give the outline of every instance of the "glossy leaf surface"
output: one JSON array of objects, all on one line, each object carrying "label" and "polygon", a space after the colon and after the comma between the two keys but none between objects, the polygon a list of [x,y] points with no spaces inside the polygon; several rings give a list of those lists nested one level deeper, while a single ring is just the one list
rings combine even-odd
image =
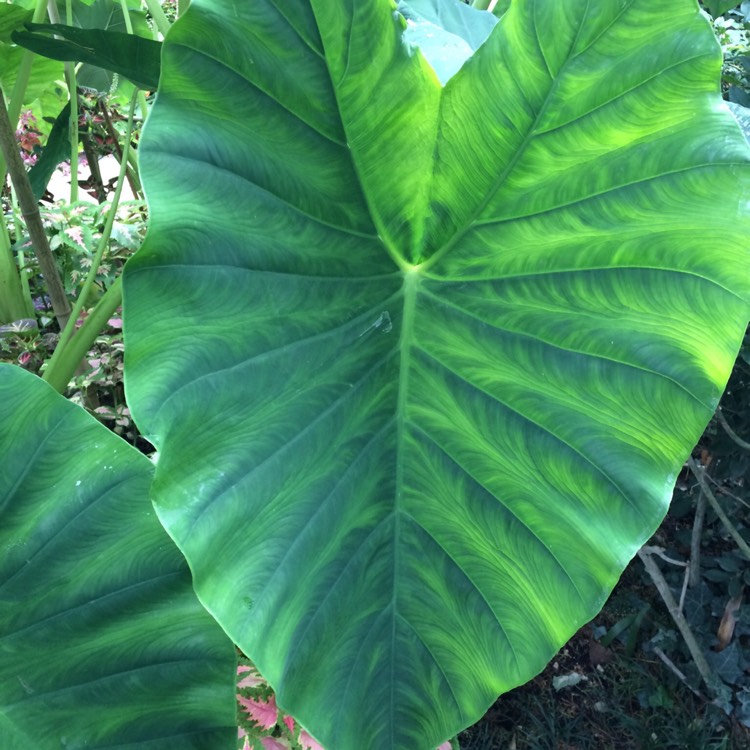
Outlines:
[{"label": "glossy leaf surface", "polygon": [[38,378],[18,368],[0,365],[0,602],[0,737],[3,750],[103,748],[228,750],[236,746],[234,691],[235,662],[233,645],[196,600],[185,562],[158,522],[147,496],[153,468],[148,460]]},{"label": "glossy leaf surface", "polygon": [[140,153],[153,221],[146,246],[125,270],[126,389],[136,420],[161,451],[154,487],[159,516],[190,562],[201,599],[277,690],[278,704],[298,717],[328,750],[427,750],[479,718],[498,694],[527,680],[598,610],[623,568],[663,517],[677,471],[715,408],[738,348],[748,312],[748,153],[740,132],[718,97],[719,51],[706,21],[690,0],[515,0],[485,43],[443,89],[419,53],[401,41],[404,23],[387,0],[195,1],[165,42],[160,93]]}]

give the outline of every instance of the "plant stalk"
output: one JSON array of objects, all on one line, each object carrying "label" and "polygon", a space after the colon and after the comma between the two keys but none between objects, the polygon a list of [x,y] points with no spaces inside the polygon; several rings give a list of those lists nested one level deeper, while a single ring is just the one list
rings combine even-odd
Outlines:
[{"label": "plant stalk", "polygon": [[[126,28],[126,30],[129,35],[133,35],[134,31],[126,0],[120,0],[120,5]],[[148,115],[148,104],[146,100],[145,94],[142,90],[138,89],[138,100],[144,122]]]},{"label": "plant stalk", "polygon": [[70,381],[74,376],[79,365],[108,320],[122,303],[122,287],[120,274],[115,280],[88,315],[80,328],[68,343],[63,350],[58,346],[53,357],[61,350],[61,354],[53,370],[51,361],[44,373],[43,379],[59,392],[64,393]]},{"label": "plant stalk", "polygon": [[[43,378],[62,394],[78,366],[102,328],[103,324],[119,303],[114,304],[113,300],[121,298],[119,277],[93,309],[79,331],[75,333],[75,325],[82,312],[96,279],[97,273],[110,238],[122,192],[127,164],[127,152],[130,146],[135,108],[135,91],[131,101],[126,134],[123,146],[123,158],[121,162],[117,185],[108,212],[104,228],[93,260],[67,326],[62,332],[56,349],[46,368]],[[90,320],[101,322],[98,327]],[[113,289],[118,290],[110,295]]]},{"label": "plant stalk", "polygon": [[165,37],[171,27],[171,25],[164,12],[159,1],[160,0],[144,0],[147,8],[159,32]]},{"label": "plant stalk", "polygon": [[58,323],[63,331],[68,321],[70,314],[70,308],[41,219],[37,204],[16,144],[15,133],[4,104],[3,92],[0,88],[0,149],[3,153],[26,225],[39,263]]},{"label": "plant stalk", "polygon": [[[79,114],[75,62],[64,62],[65,76],[69,91],[70,106],[69,130],[68,134],[70,145],[70,203],[78,202],[79,192],[78,182],[79,160],[79,137],[78,120]],[[49,18],[52,23],[59,24],[60,20],[56,4],[52,0],[49,4]],[[72,5],[71,0],[66,0],[66,25],[73,26]]]},{"label": "plant stalk", "polygon": [[[28,314],[27,301],[24,297],[22,284],[13,257],[10,240],[4,216],[0,210],[0,321],[5,320],[11,322]],[[18,122],[34,58],[34,53],[24,50],[16,80],[6,109],[4,94],[0,90],[0,104],[13,124],[12,130],[15,134],[15,126]],[[44,20],[47,5],[46,0],[37,0],[32,21],[38,23]],[[7,171],[7,161],[0,149],[0,185],[4,184]]]},{"label": "plant stalk", "polygon": [[700,583],[701,539],[706,508],[706,497],[702,490],[698,496],[691,537],[691,549],[689,565],[689,587],[694,588]]},{"label": "plant stalk", "polygon": [[[26,309],[26,313],[29,318],[34,318],[36,314],[29,285],[29,279],[31,272],[25,261],[25,253],[19,242],[16,251],[18,272]],[[15,236],[18,238],[22,236],[22,225],[19,217],[20,213],[20,209],[15,191],[11,184],[11,204],[14,226]]]},{"label": "plant stalk", "polygon": [[4,215],[0,211],[0,324],[13,322],[28,315],[27,301],[23,293],[22,283],[15,262],[7,226]]},{"label": "plant stalk", "polygon": [[[32,65],[36,55],[28,50],[24,50],[20,65],[19,70],[7,108],[10,120],[14,125],[18,122],[30,75]],[[32,19],[32,23],[40,23],[44,21],[47,13],[47,0],[37,0]],[[0,157],[0,174],[5,175],[7,166]]]}]

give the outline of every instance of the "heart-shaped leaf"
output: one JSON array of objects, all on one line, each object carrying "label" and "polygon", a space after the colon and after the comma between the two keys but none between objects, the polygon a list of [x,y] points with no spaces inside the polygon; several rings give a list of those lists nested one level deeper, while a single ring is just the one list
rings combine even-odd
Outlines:
[{"label": "heart-shaped leaf", "polygon": [[150,461],[32,374],[15,367],[0,364],[0,690],[0,744],[4,750],[99,748],[235,748],[234,693],[235,662],[233,645],[202,608],[192,592],[190,574],[182,558],[157,521],[147,495],[153,469]]},{"label": "heart-shaped leaf", "polygon": [[515,0],[485,43],[445,86],[402,36],[404,23],[389,0],[196,0],[166,40],[159,96],[140,153],[153,219],[147,244],[125,271],[127,393],[139,425],[161,449],[154,487],[159,516],[192,564],[198,596],[276,688],[279,705],[299,718],[328,750],[432,748],[481,715],[498,694],[534,676],[567,638],[599,609],[622,569],[663,517],[677,471],[712,413],[737,351],[748,313],[748,150],[718,95],[719,48],[692,0]]}]

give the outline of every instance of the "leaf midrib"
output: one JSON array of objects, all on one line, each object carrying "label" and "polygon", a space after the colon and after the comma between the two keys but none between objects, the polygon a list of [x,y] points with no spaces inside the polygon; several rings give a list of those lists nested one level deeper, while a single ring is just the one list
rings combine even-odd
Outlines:
[{"label": "leaf midrib", "polygon": [[420,276],[418,269],[412,269],[404,272],[403,294],[404,298],[403,316],[399,344],[401,359],[400,363],[396,415],[396,473],[394,505],[393,556],[393,568],[391,610],[391,626],[390,683],[389,710],[391,734],[391,747],[395,747],[395,711],[396,701],[395,690],[396,682],[395,678],[398,606],[397,596],[400,560],[399,550],[400,538],[400,516],[404,482],[404,449],[406,425],[406,415],[411,365],[411,354],[417,293]]}]

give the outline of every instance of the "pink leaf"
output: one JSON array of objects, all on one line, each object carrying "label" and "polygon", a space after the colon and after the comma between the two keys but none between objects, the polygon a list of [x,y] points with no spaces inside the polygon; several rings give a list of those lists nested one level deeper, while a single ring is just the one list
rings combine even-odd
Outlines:
[{"label": "pink leaf", "polygon": [[111,318],[107,321],[109,326],[117,329],[121,329],[123,325],[121,318],[115,317]]},{"label": "pink leaf", "polygon": [[290,750],[290,743],[284,738],[264,737],[260,740],[264,750]]},{"label": "pink leaf", "polygon": [[324,748],[303,729],[300,734],[299,741],[300,745],[302,746],[303,750],[324,750]]},{"label": "pink leaf", "polygon": [[286,725],[291,733],[294,733],[295,720],[292,716],[287,715],[282,719]]},{"label": "pink leaf", "polygon": [[251,688],[259,686],[264,684],[264,680],[261,678],[253,675],[249,675],[236,684],[238,688]]},{"label": "pink leaf", "polygon": [[249,699],[238,694],[237,698],[239,702],[253,721],[257,723],[260,728],[269,729],[276,725],[278,717],[278,711],[274,696],[271,696],[268,702],[260,700]]},{"label": "pink leaf", "polygon": [[265,684],[265,682],[256,670],[249,666],[243,665],[239,665],[237,668],[237,672],[238,676],[248,671],[249,674],[237,684],[237,688],[250,688],[259,686]]},{"label": "pink leaf", "polygon": [[82,230],[80,227],[70,227],[64,230],[65,234],[78,245],[83,248],[85,248],[85,243]]},{"label": "pink leaf", "polygon": [[437,750],[452,750],[451,742],[447,741],[437,748]]}]

